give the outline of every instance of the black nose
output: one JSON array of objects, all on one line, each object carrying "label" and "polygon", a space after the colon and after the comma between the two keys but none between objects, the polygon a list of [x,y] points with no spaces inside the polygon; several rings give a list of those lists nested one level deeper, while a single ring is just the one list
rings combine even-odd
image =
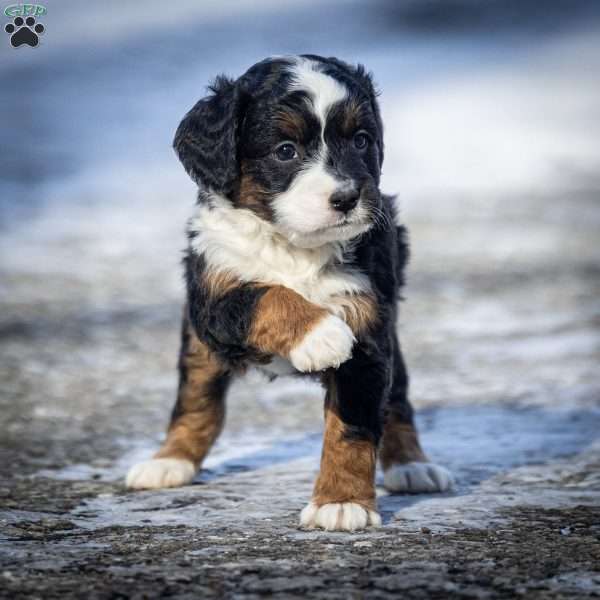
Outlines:
[{"label": "black nose", "polygon": [[361,193],[355,189],[351,189],[353,190],[341,191],[336,192],[330,196],[330,203],[333,209],[341,212],[346,213],[353,209],[357,204]]}]

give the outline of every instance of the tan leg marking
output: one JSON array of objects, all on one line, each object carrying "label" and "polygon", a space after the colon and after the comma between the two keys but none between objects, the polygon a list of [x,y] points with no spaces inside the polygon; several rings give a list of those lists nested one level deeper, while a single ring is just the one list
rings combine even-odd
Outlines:
[{"label": "tan leg marking", "polygon": [[335,305],[343,311],[343,317],[346,322],[354,333],[355,337],[360,338],[370,331],[371,328],[377,324],[379,318],[376,299],[370,294],[362,293],[360,294],[336,296],[331,299],[330,304]]},{"label": "tan leg marking", "polygon": [[308,301],[299,294],[283,286],[272,286],[263,294],[258,303],[249,335],[249,343],[260,351],[285,357],[289,357],[291,350],[300,343],[307,334],[328,314],[326,310]]},{"label": "tan leg marking", "polygon": [[166,440],[154,458],[177,458],[191,460],[197,469],[221,431],[224,422],[225,412],[224,392],[225,380],[228,376],[226,368],[216,355],[210,351],[206,345],[198,339],[191,326],[187,324],[187,348],[184,348],[180,357],[181,377],[177,401]]},{"label": "tan leg marking", "polygon": [[381,465],[385,470],[393,464],[403,464],[411,462],[427,462],[428,459],[421,448],[417,432],[413,426],[409,424],[399,422],[393,415],[389,415],[385,425],[379,453]]},{"label": "tan leg marking", "polygon": [[453,487],[453,479],[451,474],[446,468],[429,462],[420,445],[416,429],[410,424],[400,422],[396,416],[391,413],[386,422],[380,449],[380,459],[384,473],[384,485],[389,491],[408,493],[426,493],[448,491]]},{"label": "tan leg marking", "polygon": [[180,379],[178,396],[166,440],[153,459],[134,465],[128,473],[126,483],[129,488],[138,489],[153,489],[185,485],[192,480],[207,453],[221,431],[225,415],[224,396],[228,376],[228,372],[218,359],[196,336],[186,319],[184,323],[183,343],[180,358]]},{"label": "tan leg marking", "polygon": [[381,519],[376,510],[375,480],[376,458],[376,449],[374,444],[368,440],[354,440],[347,437],[347,428],[337,413],[336,386],[330,371],[323,377],[328,389],[325,414],[325,427],[320,472],[315,485],[311,502],[301,511],[300,524],[306,528],[319,527],[328,530],[355,531],[370,526],[381,526]]},{"label": "tan leg marking", "polygon": [[309,529],[317,527],[327,530],[353,531],[363,529],[370,525],[377,527],[381,525],[381,519],[376,510],[376,503],[374,483],[376,456],[375,447],[371,442],[364,440],[348,440],[345,435],[346,427],[336,413],[328,408],[326,412],[326,421],[320,472],[316,482],[311,502],[301,511],[300,524]]},{"label": "tan leg marking", "polygon": [[[338,366],[350,357],[355,338],[352,327],[361,332],[366,330],[376,314],[374,301],[365,294],[338,298],[340,316],[333,315],[325,308],[312,303],[296,292],[282,285],[264,286],[255,285],[263,291],[255,307],[247,343],[258,352],[267,363],[274,354],[288,360],[300,372],[316,371]],[[228,273],[207,270],[203,275],[203,283],[212,298],[219,298],[242,283]]]},{"label": "tan leg marking", "polygon": [[374,444],[366,440],[349,440],[345,438],[346,428],[342,421],[331,409],[326,409],[325,428],[320,472],[313,491],[313,502],[319,506],[329,503],[346,502],[355,502],[371,510],[375,510],[375,491],[374,482],[376,463],[376,452]]}]

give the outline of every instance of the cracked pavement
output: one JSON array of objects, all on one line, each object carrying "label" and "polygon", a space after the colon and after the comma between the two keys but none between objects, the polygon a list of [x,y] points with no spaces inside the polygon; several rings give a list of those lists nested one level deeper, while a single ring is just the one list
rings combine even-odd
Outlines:
[{"label": "cracked pavement", "polygon": [[[296,526],[318,468],[322,426],[322,393],[317,385],[286,377],[271,383],[255,372],[232,386],[225,431],[193,485],[164,491],[126,492],[122,482],[128,467],[158,447],[175,396],[177,347],[183,290],[179,261],[194,190],[168,149],[173,128],[220,63],[221,42],[241,33],[225,17],[190,14],[191,34],[206,33],[205,62],[190,71],[178,66],[186,42],[159,37],[114,38],[110,51],[97,41],[67,62],[59,60],[68,49],[51,47],[52,15],[64,15],[58,5],[48,11],[46,43],[32,54],[10,55],[0,69],[16,86],[0,90],[7,107],[20,107],[19,90],[30,89],[26,112],[39,137],[12,138],[3,168],[0,249],[0,598],[282,597],[289,598],[590,598],[600,596],[600,204],[599,85],[592,76],[599,66],[595,23],[545,39],[518,38],[509,51],[505,39],[470,39],[482,50],[475,63],[465,38],[443,39],[386,37],[348,49],[356,22],[347,22],[331,39],[331,52],[367,63],[379,82],[388,134],[383,190],[398,191],[403,217],[411,232],[412,256],[399,327],[411,376],[411,391],[425,448],[433,460],[451,469],[458,483],[452,494],[378,497],[384,527],[352,534],[302,531]],[[253,23],[256,39],[233,46],[226,65],[232,74],[273,51],[272,44],[291,52],[299,50],[278,31],[296,20],[311,22],[311,6],[300,6]],[[303,42],[307,51],[318,51],[318,30]],[[328,15],[341,18],[346,14],[341,3],[332,3]],[[156,71],[170,77],[167,91],[156,83]],[[66,120],[63,103],[79,98]],[[127,84],[133,66],[138,87]],[[14,171],[20,157],[30,167]]]}]

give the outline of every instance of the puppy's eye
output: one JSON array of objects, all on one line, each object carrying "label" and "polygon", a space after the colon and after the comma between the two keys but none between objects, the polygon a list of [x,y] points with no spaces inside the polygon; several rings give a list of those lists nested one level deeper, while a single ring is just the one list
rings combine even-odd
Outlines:
[{"label": "puppy's eye", "polygon": [[298,157],[298,153],[296,148],[294,144],[290,142],[284,142],[278,146],[275,150],[275,154],[278,160],[283,161],[289,161],[294,159]]},{"label": "puppy's eye", "polygon": [[368,145],[370,141],[369,135],[366,132],[360,131],[354,135],[354,146],[359,150],[364,150]]}]

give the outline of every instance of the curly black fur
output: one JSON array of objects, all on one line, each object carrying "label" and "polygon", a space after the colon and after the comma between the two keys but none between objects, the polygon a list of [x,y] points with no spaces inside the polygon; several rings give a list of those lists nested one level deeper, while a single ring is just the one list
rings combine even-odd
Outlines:
[{"label": "curly black fur", "polygon": [[[378,216],[373,227],[353,244],[350,264],[368,276],[379,310],[379,324],[357,342],[351,358],[334,372],[338,393],[334,401],[350,437],[380,440],[384,407],[393,412],[404,422],[412,423],[412,411],[407,396],[408,377],[396,333],[397,303],[409,254],[406,229],[395,225],[396,217],[392,197],[380,195],[378,187],[384,153],[382,121],[372,78],[362,66],[353,67],[337,59],[305,55],[321,65],[322,72],[344,84],[349,91],[347,103],[355,107],[363,129],[373,138],[374,144],[359,156],[334,140],[346,125],[347,115],[343,106],[332,108],[325,135],[329,137],[329,170],[360,183],[364,201],[377,207]],[[271,158],[271,149],[283,136],[278,124],[282,115],[292,115],[300,124],[296,138],[306,146],[306,153],[317,152],[322,141],[317,135],[320,125],[308,107],[306,94],[301,91],[290,93],[289,60],[271,59],[257,64],[236,81],[220,76],[211,88],[211,95],[199,101],[186,115],[177,130],[174,147],[187,172],[200,186],[199,203],[206,202],[207,192],[217,192],[238,206],[242,176],[251,177],[257,205],[247,206],[265,219],[270,219],[270,203],[276,195],[288,188],[302,167],[281,164]],[[240,285],[213,301],[207,293],[201,278],[206,268],[204,258],[190,248],[185,260],[189,318],[199,338],[233,367],[263,359],[247,342],[256,304],[266,288],[254,283]]]}]

